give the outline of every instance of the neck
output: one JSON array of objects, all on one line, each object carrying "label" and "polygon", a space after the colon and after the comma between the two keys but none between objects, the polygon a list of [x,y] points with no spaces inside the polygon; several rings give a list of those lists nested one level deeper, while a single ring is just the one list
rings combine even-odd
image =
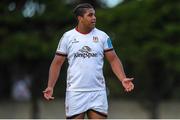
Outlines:
[{"label": "neck", "polygon": [[83,34],[87,34],[91,32],[92,28],[89,28],[84,26],[80,24],[78,24],[78,26],[76,28],[77,31]]}]

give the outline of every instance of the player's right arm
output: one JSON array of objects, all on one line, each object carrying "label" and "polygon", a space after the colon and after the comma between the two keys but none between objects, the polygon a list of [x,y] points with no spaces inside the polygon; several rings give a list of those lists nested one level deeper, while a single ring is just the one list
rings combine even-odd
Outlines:
[{"label": "player's right arm", "polygon": [[53,94],[53,90],[59,75],[61,68],[61,67],[64,62],[66,57],[64,56],[59,55],[55,55],[55,56],[51,64],[49,71],[49,75],[47,88],[43,91],[44,95],[44,98],[48,100],[51,100],[55,98],[52,96]]}]

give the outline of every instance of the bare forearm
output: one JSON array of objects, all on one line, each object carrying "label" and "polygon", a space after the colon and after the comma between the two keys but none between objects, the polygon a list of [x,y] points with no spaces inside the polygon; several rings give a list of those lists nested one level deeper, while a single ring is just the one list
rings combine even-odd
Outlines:
[{"label": "bare forearm", "polygon": [[59,75],[60,70],[59,66],[57,66],[53,64],[52,64],[49,71],[49,76],[48,83],[48,87],[54,88],[55,85]]},{"label": "bare forearm", "polygon": [[126,78],[125,72],[124,71],[123,66],[119,58],[117,56],[116,59],[115,57],[111,63],[111,66],[113,71],[120,81],[121,81],[125,78]]},{"label": "bare forearm", "polygon": [[55,56],[51,64],[49,72],[48,87],[50,88],[54,88],[55,85],[59,75],[61,67],[65,60],[65,57],[63,56],[55,55]]},{"label": "bare forearm", "polygon": [[113,71],[118,78],[122,83],[122,84],[125,89],[125,91],[129,92],[129,91],[133,90],[134,86],[132,82],[131,81],[135,78],[126,78],[125,72],[124,71],[123,66],[120,60],[116,54],[115,51],[108,51],[110,52],[106,52],[105,54],[107,58],[107,59],[111,65]]},{"label": "bare forearm", "polygon": [[57,65],[55,64],[57,63],[52,63],[50,67],[49,73],[48,86],[49,87],[54,88],[55,85],[59,75],[61,66]]}]

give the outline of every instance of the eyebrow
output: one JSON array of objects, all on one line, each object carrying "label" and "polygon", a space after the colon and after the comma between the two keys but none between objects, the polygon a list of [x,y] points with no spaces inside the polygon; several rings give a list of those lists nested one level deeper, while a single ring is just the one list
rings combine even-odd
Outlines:
[{"label": "eyebrow", "polygon": [[90,13],[87,15],[93,15],[95,13]]},{"label": "eyebrow", "polygon": [[95,12],[89,12],[88,15],[95,15]]}]

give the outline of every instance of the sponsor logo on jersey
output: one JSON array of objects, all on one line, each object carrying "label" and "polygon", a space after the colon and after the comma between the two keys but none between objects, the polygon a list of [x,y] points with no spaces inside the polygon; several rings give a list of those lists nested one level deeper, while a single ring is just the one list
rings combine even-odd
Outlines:
[{"label": "sponsor logo on jersey", "polygon": [[93,42],[95,42],[95,43],[99,42],[99,41],[98,37],[93,36]]},{"label": "sponsor logo on jersey", "polygon": [[93,52],[93,50],[88,46],[83,46],[78,52],[74,54],[75,59],[76,58],[78,57],[87,58],[96,57],[99,55],[97,53]]},{"label": "sponsor logo on jersey", "polygon": [[73,39],[72,43],[78,43],[79,41],[75,39]]}]

